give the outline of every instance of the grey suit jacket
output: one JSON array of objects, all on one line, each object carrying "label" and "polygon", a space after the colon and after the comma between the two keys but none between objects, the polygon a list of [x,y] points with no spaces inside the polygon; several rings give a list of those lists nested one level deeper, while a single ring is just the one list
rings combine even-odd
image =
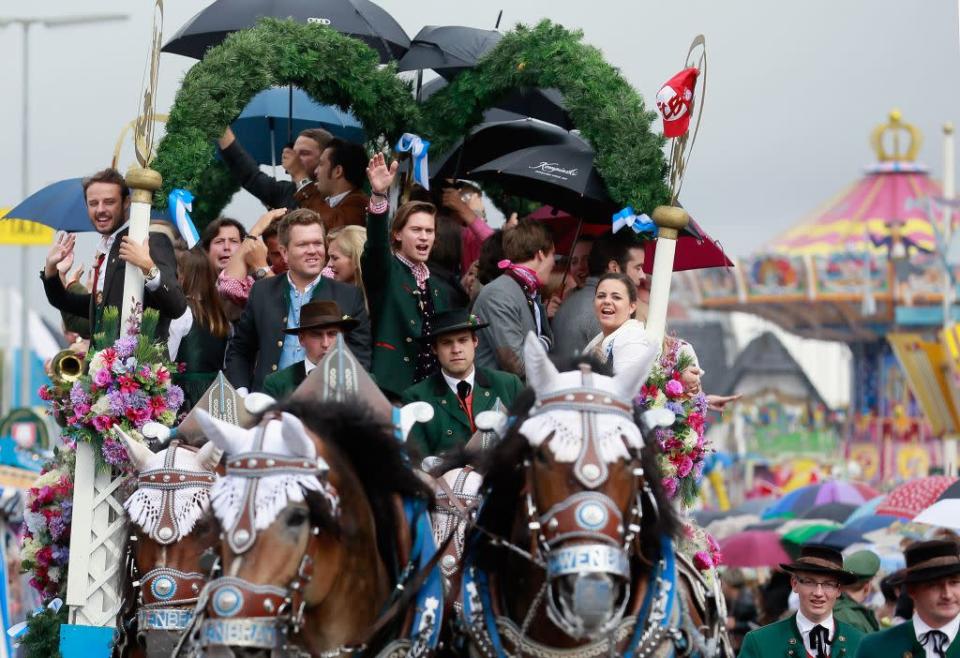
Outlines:
[{"label": "grey suit jacket", "polygon": [[[476,363],[479,367],[516,372],[515,365],[522,369],[517,374],[523,377],[523,341],[528,332],[538,333],[532,308],[520,285],[509,275],[501,275],[483,287],[474,303],[473,312],[482,321],[490,325],[478,332],[479,343],[476,353]],[[537,301],[542,324],[542,335],[552,342],[553,336],[544,306],[541,302]],[[516,358],[516,364],[504,360],[496,351],[501,348],[508,349]]]},{"label": "grey suit jacket", "polygon": [[552,325],[562,330],[555,331],[555,340],[552,353],[560,360],[570,359],[580,354],[593,337],[600,333],[600,326],[594,311],[594,300],[599,277],[589,276],[583,287],[572,292],[562,303],[552,321]]}]

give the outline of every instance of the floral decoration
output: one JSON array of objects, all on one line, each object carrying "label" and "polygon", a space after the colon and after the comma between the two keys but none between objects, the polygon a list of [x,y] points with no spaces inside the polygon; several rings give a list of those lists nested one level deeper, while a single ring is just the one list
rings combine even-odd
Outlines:
[{"label": "floral decoration", "polygon": [[27,492],[22,533],[21,556],[23,570],[33,573],[28,583],[41,595],[45,603],[56,597],[65,596],[73,493],[72,454],[60,451],[55,459],[47,466],[31,488]]}]

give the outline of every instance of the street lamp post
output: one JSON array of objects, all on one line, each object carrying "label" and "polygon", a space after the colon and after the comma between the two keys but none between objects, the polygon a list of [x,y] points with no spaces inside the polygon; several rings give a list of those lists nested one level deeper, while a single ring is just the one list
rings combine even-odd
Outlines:
[{"label": "street lamp post", "polygon": [[[0,28],[14,24],[22,26],[22,105],[21,146],[22,151],[21,200],[26,198],[30,193],[29,170],[30,155],[29,140],[29,45],[30,28],[37,24],[50,28],[125,20],[129,17],[124,14],[91,14],[53,17],[0,17]],[[32,393],[31,370],[31,353],[29,337],[29,290],[30,247],[24,244],[21,248],[21,270],[20,369],[21,373],[19,395],[20,406],[28,406]],[[9,410],[12,406],[12,383],[8,390],[5,385],[4,406]]]}]

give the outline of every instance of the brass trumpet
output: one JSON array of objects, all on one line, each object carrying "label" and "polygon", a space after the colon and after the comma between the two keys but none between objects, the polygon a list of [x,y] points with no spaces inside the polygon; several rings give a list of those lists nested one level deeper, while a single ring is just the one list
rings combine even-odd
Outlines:
[{"label": "brass trumpet", "polygon": [[84,369],[84,361],[73,351],[68,348],[57,353],[51,361],[51,379],[55,385],[67,384],[71,384],[82,376]]}]

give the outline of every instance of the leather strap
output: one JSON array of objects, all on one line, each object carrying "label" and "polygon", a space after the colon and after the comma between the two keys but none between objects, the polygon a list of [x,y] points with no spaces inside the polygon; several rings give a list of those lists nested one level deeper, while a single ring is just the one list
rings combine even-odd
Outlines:
[{"label": "leather strap", "polygon": [[584,411],[591,411],[603,413],[621,413],[633,418],[633,410],[632,405],[604,391],[593,389],[575,389],[565,393],[561,392],[538,400],[535,405],[536,413],[540,413],[548,407],[561,407],[569,409]]},{"label": "leather strap", "polygon": [[140,595],[142,607],[182,607],[196,603],[199,595],[206,582],[206,578],[203,574],[195,572],[185,572],[167,567],[157,567],[145,573],[140,582]]}]

